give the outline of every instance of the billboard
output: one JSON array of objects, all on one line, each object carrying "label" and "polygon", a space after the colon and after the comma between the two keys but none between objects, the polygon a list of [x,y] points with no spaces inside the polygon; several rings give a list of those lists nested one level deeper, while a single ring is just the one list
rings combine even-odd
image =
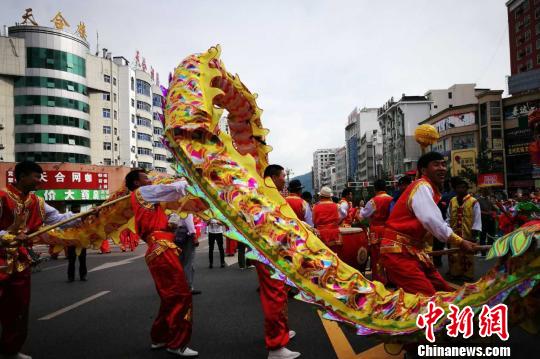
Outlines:
[{"label": "billboard", "polygon": [[462,150],[455,150],[451,151],[451,176],[458,176],[463,169],[467,168],[472,169],[474,173],[477,173],[477,153],[476,149],[466,149]]},{"label": "billboard", "polygon": [[449,116],[443,119],[436,122],[433,126],[435,126],[439,133],[446,131],[453,128],[467,126],[475,124],[475,112],[470,112],[462,114]]},{"label": "billboard", "polygon": [[[84,171],[43,171],[41,178],[41,182],[40,189],[69,189],[104,190],[108,189],[108,173],[100,173]],[[7,183],[14,183],[15,180],[14,171],[7,171]]]},{"label": "billboard", "polygon": [[481,187],[500,187],[504,186],[504,178],[503,173],[487,173],[485,174],[479,174],[478,177],[478,186]]}]

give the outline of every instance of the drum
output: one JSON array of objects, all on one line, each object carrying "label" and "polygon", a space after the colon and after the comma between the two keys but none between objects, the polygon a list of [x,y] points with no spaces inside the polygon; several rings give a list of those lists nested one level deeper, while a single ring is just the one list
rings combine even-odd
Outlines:
[{"label": "drum", "polygon": [[368,256],[368,235],[362,228],[340,227],[339,230],[340,234],[339,234],[343,244],[340,257],[344,262],[362,272],[365,272],[366,264]]}]

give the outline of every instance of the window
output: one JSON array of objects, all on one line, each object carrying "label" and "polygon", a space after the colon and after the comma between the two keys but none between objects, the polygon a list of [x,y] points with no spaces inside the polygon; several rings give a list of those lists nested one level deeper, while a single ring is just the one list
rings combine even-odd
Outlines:
[{"label": "window", "polygon": [[132,130],[132,138],[135,138],[136,134],[134,130]]},{"label": "window", "polygon": [[538,22],[535,26],[535,34],[538,35],[540,34],[540,22]]},{"label": "window", "polygon": [[163,129],[158,127],[155,127],[153,132],[154,132],[155,135],[162,135],[163,131]]},{"label": "window", "polygon": [[29,125],[38,124],[43,125],[62,126],[66,126],[80,128],[86,130],[90,130],[90,123],[85,120],[73,117],[55,115],[37,114],[16,114],[15,117],[15,125]]},{"label": "window", "polygon": [[104,158],[103,163],[104,161],[104,165],[106,165],[110,166],[112,163],[110,158]]},{"label": "window", "polygon": [[104,75],[104,82],[109,83],[111,82],[111,77],[108,75]]},{"label": "window", "polygon": [[536,19],[540,18],[540,7],[537,7],[535,10],[535,19]]},{"label": "window", "polygon": [[131,117],[131,121],[134,125],[135,123],[135,115],[132,114]]},{"label": "window", "polygon": [[161,96],[157,94],[153,94],[153,106],[160,107],[162,106],[162,96]]},{"label": "window", "polygon": [[136,80],[137,88],[137,93],[142,94],[147,96],[151,96],[151,87],[149,83],[145,81],[138,79]]},{"label": "window", "polygon": [[117,119],[117,112],[118,111],[114,110],[114,119]]},{"label": "window", "polygon": [[154,147],[160,148],[164,148],[164,147],[163,143],[162,143],[158,141],[154,141]]},{"label": "window", "polygon": [[517,46],[521,46],[523,44],[524,40],[523,41],[523,36],[519,35],[517,36],[516,37],[516,44]]},{"label": "window", "polygon": [[151,135],[143,133],[137,133],[137,138],[140,140],[148,141],[152,142],[152,138]]},{"label": "window", "polygon": [[162,167],[154,167],[154,169],[158,172],[166,172],[166,168]]},{"label": "window", "polygon": [[531,59],[530,58],[527,62],[526,66],[526,70],[531,70],[533,67],[533,60]]},{"label": "window", "polygon": [[131,99],[131,107],[135,107],[135,103],[134,99]]},{"label": "window", "polygon": [[135,78],[131,77],[130,82],[131,85],[130,86],[132,91],[134,91],[134,79]]},{"label": "window", "polygon": [[41,68],[57,70],[72,73],[82,77],[86,77],[86,60],[83,58],[67,52],[57,50],[33,47],[26,48],[27,54],[27,68]]},{"label": "window", "polygon": [[540,54],[537,54],[537,64],[539,64],[540,66]]},{"label": "window", "polygon": [[43,77],[33,76],[28,76],[26,77],[21,77],[16,80],[14,84],[16,88],[25,87],[30,87],[53,88],[57,89],[66,90],[79,93],[86,95],[88,94],[87,87],[81,84],[72,81],[54,78]]},{"label": "window", "polygon": [[521,30],[522,26],[522,22],[521,21],[517,21],[519,22],[516,22],[515,27],[515,32],[519,32]]},{"label": "window", "polygon": [[117,81],[116,77],[113,77],[113,86],[116,86],[117,85]]},{"label": "window", "polygon": [[152,155],[152,151],[151,149],[139,147],[137,150],[137,153],[140,155],[147,155],[151,156]]},{"label": "window", "polygon": [[451,104],[450,103],[448,107],[451,108],[454,106]]},{"label": "window", "polygon": [[149,112],[151,112],[151,105],[145,102],[141,101],[137,101],[137,109],[143,110]]},{"label": "window", "polygon": [[448,92],[448,99],[452,99],[452,92]]},{"label": "window", "polygon": [[17,152],[15,156],[16,161],[19,162],[25,160],[31,160],[39,162],[59,162],[82,163],[90,163],[90,156],[86,155],[76,154],[72,153],[56,152]]},{"label": "window", "polygon": [[540,49],[540,39],[539,37],[536,41],[536,48],[537,50]]},{"label": "window", "polygon": [[529,26],[530,22],[530,15],[526,15],[528,16],[525,16],[524,21],[524,25],[523,23],[524,27],[525,27]]},{"label": "window", "polygon": [[104,142],[103,145],[103,150],[111,150],[112,146],[111,148],[111,142]]},{"label": "window", "polygon": [[116,126],[114,129],[114,135],[118,135],[118,132]]},{"label": "window", "polygon": [[106,108],[104,108],[102,109],[103,115],[104,118],[108,118],[112,117],[110,115],[110,109]]},{"label": "window", "polygon": [[35,95],[15,95],[15,106],[40,106],[59,107],[77,110],[87,113],[89,112],[89,105],[83,102],[75,100],[62,97],[49,96]]},{"label": "window", "polygon": [[114,145],[114,151],[118,151],[118,145],[116,142]]},{"label": "window", "polygon": [[110,93],[105,93],[101,94],[103,95],[103,100],[106,101],[110,101]]},{"label": "window", "polygon": [[532,52],[532,45],[529,44],[525,49],[525,55],[530,55]]},{"label": "window", "polygon": [[52,144],[65,144],[82,146],[86,147],[90,147],[90,139],[86,137],[56,133],[27,133],[19,133],[15,134],[15,144],[31,144],[35,143]]},{"label": "window", "polygon": [[527,30],[525,33],[524,38],[525,36],[525,40],[526,42],[530,41],[531,34],[530,30]]},{"label": "window", "polygon": [[162,161],[166,161],[167,159],[168,158],[164,155],[160,154],[155,154],[154,156],[154,160]]},{"label": "window", "polygon": [[111,134],[111,127],[109,126],[103,126],[103,134]]},{"label": "window", "polygon": [[113,95],[114,102],[116,103],[117,101],[117,95],[115,92]]},{"label": "window", "polygon": [[137,116],[137,125],[145,126],[146,127],[151,128],[151,121],[148,119]]},{"label": "window", "polygon": [[152,164],[150,163],[144,162],[140,162],[139,160],[138,165],[139,167],[145,169],[150,169],[152,168]]}]

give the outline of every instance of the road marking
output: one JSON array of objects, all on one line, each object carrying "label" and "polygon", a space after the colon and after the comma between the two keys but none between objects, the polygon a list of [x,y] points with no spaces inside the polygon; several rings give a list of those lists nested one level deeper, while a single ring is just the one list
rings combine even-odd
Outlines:
[{"label": "road marking", "polygon": [[41,272],[42,272],[54,269],[61,268],[61,267],[65,267],[68,265],[66,264],[62,264],[60,265],[52,266],[41,269],[40,273]]},{"label": "road marking", "polygon": [[137,259],[141,258],[145,256],[145,254],[143,254],[136,256],[128,258],[127,258],[123,260],[112,262],[108,262],[103,264],[88,271],[89,272],[93,272],[110,268],[127,264],[129,264],[133,261]]},{"label": "road marking", "polygon": [[48,320],[52,319],[69,311],[87,303],[100,297],[106,294],[110,293],[110,291],[103,291],[96,294],[77,302],[45,316],[38,319],[39,320]]},{"label": "road marking", "polygon": [[329,338],[338,359],[387,359],[394,359],[400,358],[389,354],[384,350],[384,344],[380,344],[362,352],[357,354],[352,347],[350,343],[337,322],[329,320],[323,318],[322,313],[319,309],[318,314],[322,322],[324,328]]}]

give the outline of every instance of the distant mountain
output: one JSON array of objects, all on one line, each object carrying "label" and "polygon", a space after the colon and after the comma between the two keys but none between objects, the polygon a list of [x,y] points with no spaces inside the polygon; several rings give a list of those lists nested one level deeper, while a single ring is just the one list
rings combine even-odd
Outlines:
[{"label": "distant mountain", "polygon": [[308,191],[312,193],[313,195],[312,171],[311,173],[311,171],[307,173],[302,175],[291,178],[291,180],[295,179],[299,180],[302,184],[304,186],[303,191]]}]

